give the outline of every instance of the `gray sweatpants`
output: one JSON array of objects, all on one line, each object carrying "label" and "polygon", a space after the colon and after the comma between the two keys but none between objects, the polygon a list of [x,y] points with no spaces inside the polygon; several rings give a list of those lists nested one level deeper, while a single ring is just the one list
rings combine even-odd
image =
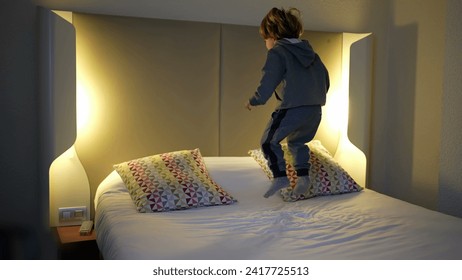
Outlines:
[{"label": "gray sweatpants", "polygon": [[287,137],[288,148],[292,155],[294,160],[293,164],[297,172],[297,176],[307,176],[310,168],[309,160],[310,156],[308,147],[306,144],[314,138],[320,123],[322,114],[321,105],[303,106],[294,108],[277,110],[273,112],[270,120],[268,123],[261,139],[261,147],[266,159],[268,160],[269,166],[273,173],[273,177],[279,177],[286,176],[286,163],[284,159],[284,154],[280,142]]}]

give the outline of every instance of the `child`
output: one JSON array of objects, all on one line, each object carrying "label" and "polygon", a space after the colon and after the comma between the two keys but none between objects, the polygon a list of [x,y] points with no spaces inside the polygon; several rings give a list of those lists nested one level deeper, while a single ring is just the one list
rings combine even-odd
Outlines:
[{"label": "child", "polygon": [[[266,199],[279,190],[290,185],[286,172],[286,164],[280,142],[285,139],[294,160],[293,164],[296,170],[298,179],[293,193],[297,195],[305,193],[309,186],[310,181],[309,176],[309,147],[305,144],[314,138],[321,120],[321,106],[325,105],[327,92],[329,88],[329,74],[320,58],[313,50],[308,41],[299,39],[303,32],[299,11],[293,8],[288,10],[272,8],[263,19],[260,26],[260,33],[265,41],[268,51],[266,61],[262,70],[263,74],[259,85],[255,93],[244,106],[249,110],[256,106],[265,104],[274,92],[276,97],[280,102],[273,113],[261,139],[261,148],[268,162],[274,178],[268,191],[263,195]],[[279,85],[281,90],[275,91]]]}]

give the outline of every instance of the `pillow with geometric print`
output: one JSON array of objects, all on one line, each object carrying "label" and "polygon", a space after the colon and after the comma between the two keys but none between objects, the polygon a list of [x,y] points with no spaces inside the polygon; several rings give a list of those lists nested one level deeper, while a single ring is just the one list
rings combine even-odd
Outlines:
[{"label": "pillow with geometric print", "polygon": [[131,197],[137,208],[138,212],[159,212],[177,210],[181,210],[206,206],[226,205],[235,203],[237,201],[210,177],[202,157],[199,149],[193,149],[164,153],[136,159],[114,165],[114,168],[120,176],[128,190]]},{"label": "pillow with geometric print", "polygon": [[[297,177],[295,169],[292,164],[293,158],[289,151],[286,143],[281,144],[286,162],[286,173],[290,182],[290,186],[279,191],[284,201],[294,201],[312,198],[318,196],[333,195],[363,191],[363,187],[359,186],[355,181],[339,164],[322,144],[319,140],[313,140],[307,144],[310,150],[310,168],[309,173],[310,181],[310,185],[305,193],[300,195],[293,195],[293,189],[297,181]],[[273,175],[270,169],[261,149],[253,149],[247,153],[254,158],[269,178],[272,179]]]}]

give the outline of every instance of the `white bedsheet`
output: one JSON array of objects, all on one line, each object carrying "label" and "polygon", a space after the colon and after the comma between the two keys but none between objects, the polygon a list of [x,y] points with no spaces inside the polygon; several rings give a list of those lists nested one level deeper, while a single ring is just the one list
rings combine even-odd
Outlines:
[{"label": "white bedsheet", "polygon": [[95,219],[97,242],[104,259],[312,259],[462,259],[462,219],[436,212],[389,197],[367,189],[359,193],[320,197],[293,203],[284,201],[277,195],[267,199],[262,196],[270,182],[255,161],[249,157],[205,157],[206,163],[212,178],[234,196],[239,201],[233,205],[207,207],[160,213],[138,213],[122,181],[116,172],[112,172],[99,186],[95,199],[96,214]]}]

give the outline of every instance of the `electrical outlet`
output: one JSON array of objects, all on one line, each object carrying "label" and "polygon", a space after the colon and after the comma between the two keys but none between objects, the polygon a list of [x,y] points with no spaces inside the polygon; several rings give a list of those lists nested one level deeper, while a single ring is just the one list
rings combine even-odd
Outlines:
[{"label": "electrical outlet", "polygon": [[59,219],[59,224],[62,225],[78,225],[82,223],[82,221],[88,220],[87,219],[87,207],[85,206],[79,206],[77,207],[63,207],[58,209]]}]

